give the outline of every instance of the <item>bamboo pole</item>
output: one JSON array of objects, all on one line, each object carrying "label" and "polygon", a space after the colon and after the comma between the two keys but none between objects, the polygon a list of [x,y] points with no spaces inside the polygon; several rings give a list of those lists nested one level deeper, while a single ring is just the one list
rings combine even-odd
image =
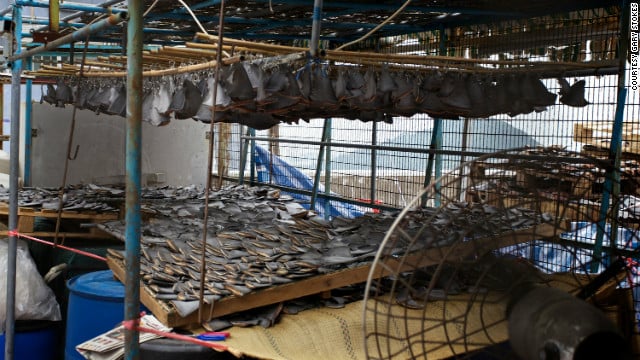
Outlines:
[{"label": "bamboo pole", "polygon": [[[240,46],[232,45],[224,45],[223,48],[234,53],[251,53],[269,55],[278,55],[285,54],[288,52],[282,51],[258,50],[252,48]],[[204,49],[209,49],[215,52],[217,48],[217,44],[204,43],[190,42],[186,42],[185,45],[187,48]]]},{"label": "bamboo pole", "polygon": [[[563,67],[582,68],[591,68],[598,67],[599,64],[591,62],[582,63],[570,62],[536,62],[513,60],[514,61],[497,60],[471,59],[456,57],[434,56],[398,55],[390,54],[366,53],[339,51],[334,51],[328,50],[325,57],[327,60],[342,61],[350,61],[357,63],[367,60],[377,60],[378,62],[397,63],[423,65],[436,65],[469,64],[503,65],[512,66],[524,66],[529,67],[533,66],[548,65]],[[605,66],[611,66],[610,62]]]},{"label": "bamboo pole", "polygon": [[119,56],[111,55],[113,56],[109,56],[109,61],[116,62],[126,63],[127,59],[127,58],[123,56]]},{"label": "bamboo pole", "polygon": [[[459,63],[516,66],[533,66],[538,63],[529,61],[517,60],[500,60],[474,59],[457,57],[441,56],[401,55],[395,54],[364,52],[337,50],[326,50],[325,59],[330,60],[343,61],[350,60],[357,64],[365,60],[376,60],[380,62],[430,65]],[[248,41],[228,38],[224,37],[223,43],[238,45],[252,49],[273,51],[294,52],[306,51],[306,48],[252,42]],[[593,68],[594,64],[590,63],[553,62],[554,66],[559,66],[581,68]],[[218,37],[214,35],[209,35],[201,33],[197,33],[195,38],[214,42],[218,41]]]},{"label": "bamboo pole", "polygon": [[146,61],[156,63],[165,63],[163,64],[171,63],[175,63],[175,58],[167,56],[157,55],[143,55],[143,59]]},{"label": "bamboo pole", "polygon": [[201,57],[204,58],[213,58],[217,55],[215,53],[207,50],[200,49],[180,48],[165,47],[160,49],[151,51],[153,55],[158,54],[158,55],[169,54],[173,56],[179,56],[185,58]]},{"label": "bamboo pole", "polygon": [[[306,48],[287,46],[253,42],[249,41],[227,38],[226,36],[223,40],[223,44],[229,44],[238,45],[253,49],[260,49],[272,51],[281,51],[282,53],[293,52],[307,51],[309,49]],[[202,33],[196,33],[196,38],[201,40],[205,40],[215,44],[219,41],[219,37],[215,35],[211,35]]]},{"label": "bamboo pole", "polygon": [[121,65],[111,64],[113,63],[107,63],[95,61],[87,61],[86,60],[85,65],[94,66],[96,66],[108,68],[122,69],[123,71],[125,68],[125,67]]},{"label": "bamboo pole", "polygon": [[[217,44],[206,43],[190,42],[186,42],[185,45],[188,49],[189,48],[209,49],[215,52],[217,52],[217,48],[218,48]],[[251,49],[247,47],[243,47],[232,45],[223,45],[222,48],[227,51],[236,51],[234,52],[243,51],[251,51]]]},{"label": "bamboo pole", "polygon": [[71,75],[68,73],[51,70],[39,70],[35,71],[25,71],[25,75],[26,74],[37,77],[52,77],[67,76]]},{"label": "bamboo pole", "polygon": [[[158,70],[153,70],[143,71],[143,77],[151,77],[173,75],[181,74],[205,70],[212,69],[217,66],[217,61],[214,60],[198,64],[184,66]],[[127,72],[95,72],[91,71],[84,74],[87,77],[100,77],[104,78],[115,77],[124,77]],[[231,57],[223,60],[223,64],[227,65],[241,61],[239,57]]]},{"label": "bamboo pole", "polygon": [[65,73],[69,72],[73,72],[71,70],[58,67],[49,65],[43,65],[40,67],[44,70],[56,71]]}]

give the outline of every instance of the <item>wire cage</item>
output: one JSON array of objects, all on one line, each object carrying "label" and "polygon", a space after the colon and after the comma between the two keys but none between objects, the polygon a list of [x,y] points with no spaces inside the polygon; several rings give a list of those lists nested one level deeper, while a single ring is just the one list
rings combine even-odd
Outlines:
[{"label": "wire cage", "polygon": [[[369,358],[389,359],[400,358],[438,359],[443,358],[505,358],[538,359],[542,352],[553,359],[553,354],[562,354],[559,358],[580,358],[584,349],[591,348],[590,358],[627,358],[620,354],[637,352],[637,324],[634,320],[631,299],[637,275],[629,264],[637,256],[638,238],[636,207],[624,196],[605,203],[599,202],[600,193],[594,182],[583,179],[604,178],[606,188],[637,187],[635,174],[618,172],[612,177],[599,170],[608,167],[608,161],[554,148],[524,148],[487,154],[462,165],[464,175],[456,178],[442,177],[428,187],[401,212],[390,227],[371,267],[363,306],[366,349]],[[603,342],[580,331],[604,332],[606,327],[619,334]],[[437,208],[420,206],[423,197],[439,197],[443,205]],[[448,184],[457,186],[467,189],[465,199],[447,191]],[[502,170],[500,174],[478,171],[486,166]],[[570,171],[574,178],[557,170]]]},{"label": "wire cage", "polygon": [[[238,178],[241,172],[249,181],[288,187],[274,171],[273,161],[275,157],[311,179],[311,187],[290,186],[292,191],[299,191],[321,199],[326,197],[373,208],[401,208],[429,182],[465,161],[488,152],[525,146],[556,146],[575,151],[587,151],[591,154],[607,156],[618,102],[619,79],[616,61],[620,37],[620,8],[611,7],[491,24],[470,25],[436,31],[370,40],[364,45],[383,53],[428,56],[446,55],[472,59],[494,60],[500,63],[476,65],[470,71],[478,73],[510,70],[509,61],[526,61],[537,64],[559,64],[551,71],[533,70],[552,94],[561,91],[559,77],[571,83],[584,80],[586,107],[572,107],[558,103],[545,109],[519,114],[501,114],[483,118],[463,117],[452,119],[435,117],[420,113],[409,117],[395,116],[389,121],[357,121],[341,118],[309,119],[307,123],[279,125],[268,130],[244,130],[235,126],[231,136],[235,145],[229,148],[231,157],[238,160],[224,175]],[[622,102],[624,126],[622,146],[622,158],[635,161],[636,140],[631,135],[638,122],[638,95],[632,90]],[[565,70],[564,63],[579,64],[606,64],[601,67]],[[256,162],[256,148],[267,150],[266,158]],[[338,68],[344,64],[333,60],[328,69]],[[629,87],[629,76],[625,76],[625,85]]]},{"label": "wire cage", "polygon": [[[224,62],[214,60],[213,41],[223,50],[222,34],[211,35],[200,25],[202,33],[180,32],[185,19],[199,21],[193,13],[188,18],[175,2],[165,2],[152,12],[155,2],[146,9],[148,24],[166,27],[152,33],[172,34],[190,42],[180,49],[170,47],[150,50],[139,70],[158,81],[142,90],[163,93],[153,98],[168,102],[175,87],[195,95],[187,116],[185,107],[175,104],[150,121],[155,126],[167,124],[170,120],[191,118],[204,123],[218,122],[209,136],[216,137],[213,169],[214,187],[227,182],[275,186],[326,218],[357,217],[371,211],[404,215],[418,201],[418,210],[427,216],[410,224],[414,228],[444,225],[430,222],[454,203],[460,209],[472,209],[478,204],[500,208],[489,215],[502,215],[508,201],[525,201],[544,222],[559,218],[572,235],[548,241],[535,239],[523,246],[519,241],[499,249],[504,253],[536,261],[537,268],[546,273],[574,272],[577,267],[591,279],[610,265],[600,257],[602,242],[589,239],[616,232],[625,244],[624,264],[618,264],[629,276],[615,285],[632,295],[635,314],[632,330],[637,339],[640,301],[636,208],[640,208],[640,191],[637,185],[639,149],[638,129],[640,98],[627,65],[629,9],[596,3],[557,6],[579,10],[527,18],[517,6],[496,5],[500,20],[476,17],[488,6],[478,3],[426,1],[412,3],[421,10],[409,10],[395,19],[394,29],[426,27],[418,32],[386,29],[354,46],[344,37],[334,39],[325,28],[319,57],[313,44],[291,40],[300,49],[271,43],[268,50],[256,51],[246,41],[232,38],[242,33],[253,38],[275,38],[268,26],[259,33],[249,30],[253,22],[267,24],[281,14],[292,18],[306,12],[293,3],[275,4],[279,11],[290,9],[289,14],[266,11],[261,1],[233,2],[236,16],[226,24],[227,50],[252,53],[250,62],[237,56]],[[336,89],[343,73],[348,71],[386,85],[366,89],[384,105],[359,104],[346,106],[335,98],[327,107],[307,93],[304,106],[313,111],[303,113],[292,106],[272,109],[250,81],[261,83],[259,71],[251,80],[247,69],[274,64],[259,63],[266,56],[295,72],[298,85],[322,72],[317,84]],[[382,17],[376,4],[363,4],[366,12],[346,15],[345,2],[331,5],[336,16],[326,20],[333,23],[338,17],[355,15],[341,35],[357,36],[359,21],[371,25]],[[71,54],[56,61],[71,61],[70,66],[52,69],[43,58],[36,58],[41,76],[56,77],[62,82],[54,91],[71,87],[61,77],[82,77],[83,67],[78,70]],[[94,77],[124,77],[126,57],[99,59]],[[240,67],[252,90],[225,103],[213,95],[220,86],[227,98]],[[110,96],[108,113],[126,115],[124,86],[101,86],[101,93],[118,94],[118,112]],[[489,155],[514,148],[523,149],[506,164]],[[309,38],[301,26],[294,26],[279,39]],[[212,8],[203,2],[195,8],[213,24]],[[545,99],[534,103],[529,97],[530,88],[543,89]],[[609,207],[635,213],[630,219],[608,214]],[[535,194],[529,199],[510,192],[512,184]],[[121,42],[123,33],[116,30],[100,41]],[[429,96],[449,106],[436,109],[425,105]],[[160,9],[171,12],[173,22],[158,21]],[[526,8],[538,14],[548,14],[541,2]],[[454,5],[466,7],[467,14],[448,12]],[[224,78],[210,74],[215,62],[216,71],[224,67]],[[414,107],[399,106],[409,93]],[[70,103],[48,94],[52,104]],[[182,64],[175,72],[157,68]],[[578,205],[560,208],[556,205],[570,201]],[[429,80],[435,78],[440,82],[433,90]],[[384,2],[386,13],[396,5]],[[458,224],[447,218],[444,227]],[[156,43],[154,34],[144,39]],[[87,40],[82,62],[90,46]],[[206,114],[198,116],[203,104]],[[568,151],[581,156],[567,156]]]},{"label": "wire cage", "polygon": [[[488,61],[465,70],[477,74],[515,71],[510,62],[526,61],[531,63],[550,65],[549,69],[533,70],[550,93],[562,94],[563,80],[570,84],[584,81],[586,106],[555,105],[518,114],[502,114],[485,117],[441,117],[420,113],[408,117],[394,116],[386,121],[357,121],[338,117],[312,118],[298,124],[281,124],[264,131],[235,125],[219,134],[230,139],[226,157],[233,160],[216,174],[220,179],[275,186],[291,193],[327,218],[336,216],[355,217],[369,211],[402,209],[436,179],[449,176],[451,180],[439,182],[450,188],[436,191],[463,200],[470,195],[456,178],[468,176],[455,171],[465,162],[495,151],[522,147],[563,149],[602,159],[610,159],[628,173],[635,174],[640,156],[639,139],[634,135],[640,125],[640,95],[630,87],[630,69],[620,72],[619,53],[624,50],[625,29],[621,29],[622,8],[613,6],[497,23],[472,24],[420,33],[369,40],[360,45],[364,49],[392,55],[405,54],[436,57],[440,55]],[[591,179],[582,185],[589,188],[587,201],[603,201],[602,180]],[[470,169],[491,178],[504,170],[484,163],[481,168]],[[630,281],[636,310],[640,309],[639,286]],[[637,190],[622,189],[622,196],[628,201],[637,201]],[[423,200],[423,206],[438,207],[442,205],[441,198]],[[349,64],[349,60],[329,62],[328,69],[335,69]],[[543,266],[558,272],[564,269],[561,263],[548,263]],[[542,179],[535,186],[560,186],[559,181],[546,183]],[[638,274],[637,260],[630,260],[630,269]],[[544,251],[554,252],[554,244],[544,244]],[[635,231],[635,225],[629,225],[623,231]],[[582,67],[566,67],[562,64],[586,65]],[[623,125],[616,135],[616,125]]]}]

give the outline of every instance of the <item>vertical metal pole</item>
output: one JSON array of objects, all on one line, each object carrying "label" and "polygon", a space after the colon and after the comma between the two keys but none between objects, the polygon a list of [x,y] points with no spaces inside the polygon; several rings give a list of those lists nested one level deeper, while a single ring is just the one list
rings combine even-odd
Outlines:
[{"label": "vertical metal pole", "polygon": [[[312,29],[310,43],[310,55],[312,59],[318,56],[318,47],[320,34],[322,15],[323,0],[314,0],[314,3],[312,19]],[[316,170],[311,198],[310,209],[314,210],[320,178],[320,171],[322,164],[322,159],[324,155],[325,146],[320,144],[320,150],[318,156]],[[328,126],[330,126],[330,120],[325,119],[322,138],[323,143],[325,141],[328,130]]]},{"label": "vertical metal pole", "polygon": [[[4,135],[4,84],[0,83],[0,135]],[[0,141],[0,149],[4,150],[4,142]]]},{"label": "vertical metal pole", "polygon": [[[255,139],[251,139],[250,146],[250,184],[252,187],[255,183],[256,179],[255,156],[255,151],[256,143]],[[256,133],[254,128],[248,128],[248,132],[250,137],[255,137]]]},{"label": "vertical metal pole", "polygon": [[[438,118],[434,121],[438,126],[434,126],[434,130],[436,139],[434,143],[434,149],[438,150],[442,150],[443,134],[443,120]],[[435,174],[434,178],[439,179],[442,175],[442,169],[443,159],[441,154],[435,154]],[[441,183],[437,182],[434,187],[436,194],[434,207],[440,207],[441,203]]]},{"label": "vertical metal pole", "polygon": [[[33,80],[27,78],[26,83],[25,92],[25,130],[24,139],[25,143],[24,150],[25,148],[24,161],[24,175],[23,186],[31,186],[32,178],[31,164],[32,150],[32,88]],[[32,57],[28,57],[26,60],[26,70],[32,70],[33,64]]]},{"label": "vertical metal pole", "polygon": [[[440,178],[442,171],[442,156],[433,152],[430,152],[428,158],[427,166],[425,176],[424,187],[428,187],[431,182],[431,174],[432,174],[435,161],[435,174],[434,178],[436,179]],[[435,151],[442,149],[442,119],[435,117],[432,132],[432,136],[430,146],[430,150]],[[440,34],[439,55],[445,55],[446,51],[446,40],[447,42],[444,26],[441,25],[440,30]],[[441,202],[440,191],[440,184],[436,183],[435,186],[435,207],[439,207]],[[427,200],[426,195],[421,198],[421,206],[425,208]]]},{"label": "vertical metal pole", "polygon": [[315,174],[310,205],[310,209],[313,210],[315,209],[315,203],[317,198],[317,194],[319,186],[321,169],[322,169],[322,164],[325,152],[325,144],[328,140],[329,135],[330,131],[331,121],[326,117],[324,124],[322,138],[318,156],[317,161],[316,170]]},{"label": "vertical metal pole", "polygon": [[[326,197],[324,203],[324,218],[328,220],[330,219],[330,201],[328,197],[331,195],[331,146],[332,145],[328,144],[326,148],[325,159],[325,182],[324,187]],[[331,142],[332,120],[331,118],[325,119],[328,123],[328,133],[327,142],[330,143]]]},{"label": "vertical metal pole", "polygon": [[320,33],[322,16],[323,0],[314,0],[314,3],[312,19],[312,30],[310,44],[310,56],[313,58],[317,56],[317,52],[318,48]]},{"label": "vertical metal pole", "polygon": [[[141,144],[142,92],[142,78],[143,16],[143,0],[128,0],[128,8],[130,16],[127,25],[127,84],[126,159],[126,190],[125,219],[126,223],[125,242],[126,273],[125,294],[125,320],[138,322],[140,306],[140,250],[141,222],[140,205],[141,183]],[[135,329],[126,329],[125,334],[125,359],[130,360],[139,359],[139,332]]]},{"label": "vertical metal pole", "polygon": [[629,32],[630,2],[627,0],[621,0],[620,35],[618,47],[619,66],[618,75],[618,93],[616,109],[610,144],[609,160],[612,162],[612,166],[607,170],[603,191],[594,247],[590,271],[594,273],[599,271],[599,267],[602,257],[603,238],[607,223],[607,214],[609,211],[610,202],[612,203],[610,221],[611,230],[609,234],[610,246],[615,248],[617,237],[617,220],[619,207],[620,193],[620,166],[622,135],[624,118],[624,110],[626,99],[627,90],[626,85],[626,65],[629,42]]},{"label": "vertical metal pole", "polygon": [[[10,163],[10,178],[9,183],[10,191],[9,204],[10,202],[8,224],[10,232],[17,230],[18,195],[19,187],[18,179],[20,176],[19,153],[20,145],[20,117],[21,87],[21,74],[22,60],[16,60],[11,63],[12,74],[11,101],[11,116]],[[10,360],[14,360],[15,330],[16,261],[17,245],[17,236],[10,233],[8,247],[6,306],[5,343],[5,359]],[[22,7],[18,6],[14,6],[13,10],[14,32],[14,39],[16,46],[15,53],[21,53],[22,13]]]},{"label": "vertical metal pole", "polygon": [[[242,141],[241,148],[240,164],[239,171],[239,183],[240,185],[244,184],[244,177],[246,165],[247,156],[249,149],[249,140],[245,139]],[[246,136],[249,136],[249,129],[247,126],[246,133],[245,131]],[[242,127],[240,131],[242,132]]]},{"label": "vertical metal pole", "polygon": [[465,170],[462,166],[466,160],[465,154],[463,153],[467,151],[468,145],[468,136],[470,121],[469,117],[464,119],[462,138],[461,149],[462,155],[461,153],[459,165],[460,170],[457,187],[457,197],[461,202],[464,201],[464,195],[467,181],[466,176],[467,174],[464,173]]},{"label": "vertical metal pole", "polygon": [[[440,156],[430,151],[428,158],[425,174],[424,187],[429,186],[431,182],[435,159],[436,169],[435,179],[439,178],[441,171],[441,163]],[[434,151],[441,149],[442,135],[442,120],[436,117],[433,124],[431,141],[430,146],[430,150]],[[425,193],[421,200],[421,207],[426,207],[427,198]],[[436,189],[436,207],[439,206],[439,202],[438,189]]]},{"label": "vertical metal pole", "polygon": [[372,146],[371,155],[371,168],[370,191],[369,198],[371,204],[375,204],[377,190],[376,186],[377,170],[377,122],[373,121],[372,124],[372,129],[371,142]]}]

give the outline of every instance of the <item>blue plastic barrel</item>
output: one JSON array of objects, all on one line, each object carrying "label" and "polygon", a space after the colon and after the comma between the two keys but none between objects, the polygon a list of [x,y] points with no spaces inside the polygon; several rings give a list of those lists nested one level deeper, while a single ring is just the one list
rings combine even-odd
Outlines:
[{"label": "blue plastic barrel", "polygon": [[76,345],[114,328],[124,317],[124,304],[125,290],[124,285],[115,279],[111,270],[106,270],[88,273],[71,278],[67,283],[69,294],[67,313],[65,350],[65,360],[84,360],[83,356],[75,350]]},{"label": "blue plastic barrel", "polygon": [[[16,322],[14,341],[14,359],[26,359],[53,360],[57,360],[59,338],[58,334],[59,322],[45,321],[19,321]],[[5,356],[5,334],[0,332],[0,360],[4,360]]]}]

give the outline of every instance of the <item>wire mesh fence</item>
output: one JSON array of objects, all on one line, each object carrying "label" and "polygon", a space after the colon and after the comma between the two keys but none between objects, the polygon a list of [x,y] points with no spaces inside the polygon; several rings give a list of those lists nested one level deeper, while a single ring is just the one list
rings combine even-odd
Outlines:
[{"label": "wire mesh fence", "polygon": [[[555,147],[606,159],[620,145],[622,166],[625,171],[636,172],[640,155],[640,140],[636,134],[640,125],[640,95],[630,88],[629,72],[618,74],[618,59],[621,43],[620,8],[612,7],[492,24],[474,24],[437,31],[380,39],[372,42],[378,52],[392,54],[414,54],[428,57],[442,55],[496,61],[491,64],[480,64],[468,71],[476,76],[485,76],[495,83],[495,74],[517,71],[508,62],[524,61],[553,66],[532,72],[552,94],[563,94],[563,79],[570,85],[583,81],[586,106],[569,106],[560,103],[516,114],[500,114],[487,117],[441,117],[418,113],[409,117],[393,116],[393,121],[363,121],[336,117],[318,118],[296,124],[282,124],[272,129],[255,131],[234,124],[231,136],[231,163],[225,176],[230,180],[272,185],[294,193],[326,216],[359,216],[364,212],[404,208],[424,187],[442,176],[453,177],[463,175],[450,172],[464,162],[499,150],[525,147]],[[620,144],[612,143],[616,119],[623,121]],[[462,187],[454,181],[440,181],[453,187],[439,191],[452,195]],[[633,289],[636,309],[640,308],[639,287],[630,279],[628,286]],[[580,70],[565,70],[563,64],[585,64]],[[621,85],[629,90],[625,98],[619,99]],[[633,198],[638,194],[634,190],[624,195]],[[332,63],[329,68],[338,69],[342,64]],[[638,273],[637,262],[630,265]],[[439,205],[437,198],[428,205]]]},{"label": "wire mesh fence", "polygon": [[[273,155],[311,179],[312,187],[296,189],[309,192],[322,186],[324,191],[316,193],[319,198],[329,195],[351,201],[401,208],[428,183],[465,161],[484,153],[525,146],[556,146],[579,152],[584,147],[607,150],[617,106],[618,77],[612,67],[586,68],[582,71],[563,72],[563,66],[556,66],[552,72],[541,70],[536,74],[551,93],[557,94],[561,89],[558,78],[566,79],[570,84],[585,80],[585,98],[590,104],[584,107],[573,107],[560,104],[518,115],[499,114],[486,118],[461,117],[457,119],[440,119],[421,113],[409,117],[393,116],[393,122],[367,122],[336,117],[329,120],[315,119],[297,124],[281,124],[275,129],[256,131],[255,136],[247,141],[245,131],[234,126],[234,145],[232,158],[240,160],[244,142],[269,150],[267,164],[255,167],[255,157],[247,156],[244,175],[250,178],[250,169],[254,169],[253,181],[282,185],[282,180],[271,174]],[[442,54],[467,58],[504,61],[503,65],[479,65],[476,72],[509,70],[508,61],[525,61],[554,64],[612,61],[617,57],[619,34],[619,8],[594,9],[495,24],[481,24],[377,40],[378,51],[393,54],[401,53],[431,56]],[[638,121],[638,95],[631,92],[627,97],[624,110],[625,128],[632,132]],[[634,139],[624,139],[622,151],[635,149]],[[229,168],[230,174],[240,174],[240,162]],[[339,68],[340,64],[330,64],[334,68]],[[248,151],[255,148],[245,144]],[[328,133],[323,141],[323,131]]]}]

